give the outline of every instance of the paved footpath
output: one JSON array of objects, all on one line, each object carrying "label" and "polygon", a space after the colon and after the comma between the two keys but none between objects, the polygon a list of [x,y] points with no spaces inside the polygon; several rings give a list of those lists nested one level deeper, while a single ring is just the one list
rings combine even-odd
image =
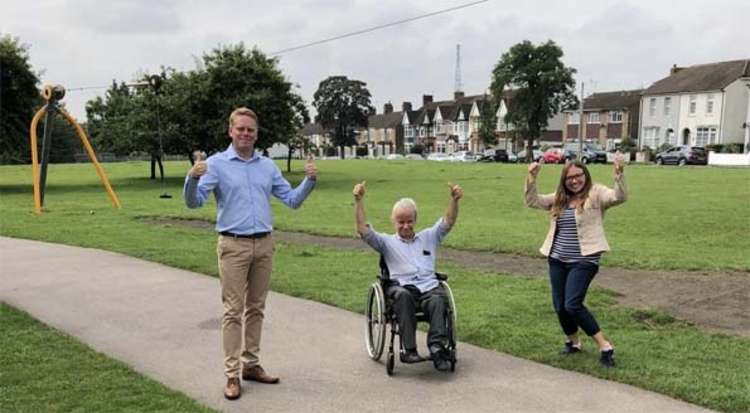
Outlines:
[{"label": "paved footpath", "polygon": [[[363,316],[333,307],[272,292],[268,298],[261,361],[268,371],[283,378],[279,385],[264,385],[243,381],[243,396],[236,402],[225,401],[222,394],[223,378],[218,316],[222,312],[218,279],[105,251],[0,237],[0,301],[28,312],[36,318],[83,341],[95,349],[127,363],[136,370],[211,407],[227,411],[260,412],[544,412],[698,412],[707,410],[649,391],[572,372],[561,370],[459,342],[459,360],[455,374],[436,372],[429,363],[406,365],[397,362],[394,377],[386,377],[384,365],[368,359],[364,347]],[[363,300],[368,286],[363,285]]]}]

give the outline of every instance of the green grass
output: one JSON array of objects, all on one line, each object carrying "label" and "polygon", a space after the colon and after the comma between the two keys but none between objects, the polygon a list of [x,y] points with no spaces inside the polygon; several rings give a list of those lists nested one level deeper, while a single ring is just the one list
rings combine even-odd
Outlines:
[{"label": "green grass", "polygon": [[[420,206],[420,226],[426,226],[442,215],[447,204],[447,182],[460,183],[467,193],[461,204],[459,222],[445,245],[458,248],[516,253],[536,257],[548,226],[546,213],[524,207],[522,194],[525,164],[463,164],[407,161],[358,161],[319,161],[320,179],[316,189],[301,209],[294,212],[274,201],[275,226],[279,229],[328,235],[353,236],[351,187],[362,179],[368,181],[367,216],[378,229],[389,230],[388,216],[392,203],[401,196],[412,196]],[[607,212],[605,227],[613,251],[604,256],[603,265],[631,268],[715,270],[728,269],[750,271],[750,207],[750,170],[740,168],[689,167],[682,168],[634,165],[625,169],[630,195],[628,202]],[[169,162],[166,166],[168,174],[166,189],[174,198],[170,200],[158,199],[162,191],[159,183],[145,179],[148,165],[145,161],[105,165],[123,205],[122,211],[113,212],[91,164],[50,165],[45,206],[48,212],[39,218],[31,214],[32,207],[30,167],[0,166],[0,205],[4,212],[0,220],[0,234],[109,248],[111,234],[118,234],[116,245],[125,244],[130,251],[140,249],[139,229],[130,229],[136,216],[170,216],[213,220],[216,216],[213,205],[197,210],[185,209],[180,196],[183,177],[188,165],[183,162]],[[552,192],[559,176],[560,166],[545,165],[540,177],[540,191]],[[611,165],[591,165],[594,180],[611,185]],[[297,172],[287,176],[294,184],[301,180],[300,163],[294,163]],[[82,233],[97,240],[83,240]]]},{"label": "green grass", "polygon": [[[473,272],[443,264],[441,268],[451,273],[451,283],[459,304],[459,339],[548,364],[640,386],[712,408],[727,411],[750,411],[750,340],[703,332],[657,312],[625,309],[615,305],[612,295],[595,288],[587,301],[617,349],[618,368],[607,372],[598,367],[594,347],[589,343],[581,357],[565,358],[555,354],[562,341],[551,307],[546,280]],[[0,234],[111,250],[216,276],[215,233],[183,226],[147,224],[142,218],[159,216],[214,219],[213,203],[199,210],[186,210],[180,197],[182,176],[188,165],[168,162],[169,178],[165,189],[175,197],[170,200],[159,199],[161,186],[144,178],[147,163],[105,164],[123,205],[123,210],[113,210],[90,165],[51,165],[44,215],[33,215],[29,167],[0,167]],[[293,212],[274,202],[276,228],[331,235],[353,236],[353,209],[350,192],[355,181],[368,180],[367,211],[376,228],[389,230],[387,218],[391,203],[400,196],[413,196],[420,205],[421,225],[429,225],[443,213],[448,198],[447,181],[459,183],[467,190],[458,224],[446,241],[453,247],[514,252],[535,256],[548,226],[543,213],[525,208],[522,201],[524,165],[479,165],[369,161],[319,161],[320,182],[302,209]],[[631,200],[607,213],[606,228],[613,249],[603,264],[633,267],[692,269],[750,269],[749,210],[748,169],[690,168],[660,168],[635,165],[627,169]],[[361,312],[367,286],[373,279],[377,265],[374,253],[278,244],[273,287],[277,291],[322,302]],[[540,183],[542,190],[552,190],[560,168],[546,165]],[[591,171],[596,179],[608,183],[612,166],[594,166]],[[293,183],[301,181],[299,172],[288,176]]]},{"label": "green grass", "polygon": [[199,404],[183,394],[169,389],[157,382],[139,374],[124,364],[96,352],[70,337],[40,323],[25,313],[0,303],[0,325],[2,329],[0,342],[0,410],[7,412],[71,412],[169,411],[180,412],[208,412],[214,411]]}]

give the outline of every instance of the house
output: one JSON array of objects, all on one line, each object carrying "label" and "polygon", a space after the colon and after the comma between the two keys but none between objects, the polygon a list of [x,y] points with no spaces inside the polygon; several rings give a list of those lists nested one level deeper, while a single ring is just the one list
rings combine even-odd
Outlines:
[{"label": "house", "polygon": [[318,156],[324,156],[327,155],[320,150],[331,144],[331,139],[329,133],[327,133],[319,123],[306,123],[298,133],[311,144]]},{"label": "house", "polygon": [[[512,123],[506,123],[504,119],[508,112],[508,108],[513,98],[514,94],[514,90],[508,90],[502,93],[504,95],[496,112],[497,124],[496,128],[498,137],[498,147],[509,148],[514,152],[522,150],[527,145],[524,137],[518,135],[516,128]],[[547,126],[535,141],[535,145],[560,145],[563,140],[563,133],[565,118],[562,113],[558,113],[549,119]]]},{"label": "house", "polygon": [[580,126],[583,133],[584,140],[594,141],[603,147],[612,148],[624,139],[631,139],[634,143],[637,139],[642,89],[635,90],[594,93],[583,100],[583,113],[584,121],[582,126],[580,120],[580,111],[564,111],[563,141],[578,139],[581,135],[579,131]]},{"label": "house", "polygon": [[643,92],[641,99],[639,134],[639,147],[648,147],[655,149],[664,144],[702,146],[714,144],[742,143],[747,135],[746,127],[750,102],[750,59],[738,60],[681,67],[675,65],[671,68],[669,76],[657,81]]},{"label": "house", "polygon": [[392,103],[388,102],[384,106],[383,114],[375,114],[368,117],[368,126],[365,134],[360,133],[357,144],[368,146],[368,156],[381,156],[396,152],[404,152],[404,128],[402,124],[403,113],[411,109],[411,102],[403,102],[401,112],[394,112]]}]

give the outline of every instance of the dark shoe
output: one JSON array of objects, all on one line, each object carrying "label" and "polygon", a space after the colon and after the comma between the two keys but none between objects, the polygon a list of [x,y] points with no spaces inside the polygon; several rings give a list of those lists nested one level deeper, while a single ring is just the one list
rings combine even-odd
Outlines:
[{"label": "dark shoe", "polygon": [[280,378],[268,375],[260,365],[257,365],[249,367],[243,367],[242,375],[243,380],[248,380],[256,381],[261,383],[270,384],[274,384],[279,382],[279,379]]},{"label": "dark shoe", "polygon": [[238,377],[228,378],[227,384],[224,389],[224,394],[225,398],[230,400],[234,400],[239,398],[241,394],[241,390],[240,381]]},{"label": "dark shoe", "polygon": [[580,347],[576,347],[572,341],[567,341],[565,342],[565,346],[560,352],[560,354],[567,355],[569,355],[581,352],[581,348]]},{"label": "dark shoe", "polygon": [[615,367],[614,353],[614,349],[609,349],[611,350],[601,352],[600,360],[600,364],[604,367],[609,368]]},{"label": "dark shoe", "polygon": [[448,351],[442,347],[431,348],[431,357],[434,366],[436,370],[443,372],[449,371],[451,367],[450,356]]},{"label": "dark shoe", "polygon": [[400,361],[407,364],[420,362],[425,360],[418,354],[419,353],[415,350],[405,350],[404,352],[400,353]]}]

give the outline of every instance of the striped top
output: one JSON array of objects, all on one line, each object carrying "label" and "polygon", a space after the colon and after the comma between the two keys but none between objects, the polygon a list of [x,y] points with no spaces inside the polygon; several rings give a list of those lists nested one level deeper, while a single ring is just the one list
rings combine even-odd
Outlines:
[{"label": "striped top", "polygon": [[601,252],[582,257],[576,224],[574,208],[566,208],[557,219],[555,236],[551,248],[550,257],[565,262],[578,262],[582,261],[598,264]]}]

